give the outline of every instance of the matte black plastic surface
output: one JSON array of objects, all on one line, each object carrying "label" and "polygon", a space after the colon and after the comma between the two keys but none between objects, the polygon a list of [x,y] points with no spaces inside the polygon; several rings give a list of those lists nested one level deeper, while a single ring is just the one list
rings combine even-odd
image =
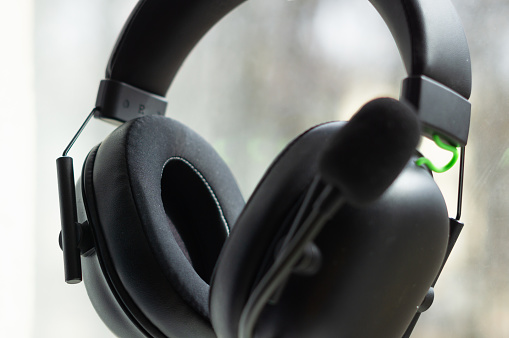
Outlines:
[{"label": "matte black plastic surface", "polygon": [[164,97],[158,96],[131,86],[127,84],[112,80],[102,80],[100,86],[96,102],[96,106],[97,110],[96,117],[104,119],[125,122],[132,119],[146,115],[164,115],[168,103]]},{"label": "matte black plastic surface", "polygon": [[161,96],[165,96],[170,84],[181,65],[191,50],[212,26],[244,0],[140,0],[124,27],[109,61],[106,72],[106,77],[126,83]]},{"label": "matte black plastic surface", "polygon": [[401,98],[413,105],[423,126],[422,132],[427,136],[431,138],[434,133],[438,133],[456,146],[463,146],[467,145],[470,124],[471,110],[471,105],[469,101],[455,92],[435,81],[429,78],[422,76],[406,78],[403,83]]},{"label": "matte black plastic surface", "polygon": [[448,0],[369,0],[383,17],[395,40],[409,76],[415,76],[424,75],[452,89],[467,99],[470,97],[472,84],[471,65],[470,54],[465,34],[460,20],[452,3]]},{"label": "matte black plastic surface", "polygon": [[[210,28],[224,16],[243,1],[239,0],[142,0],[138,4],[125,25],[110,59],[105,77],[126,83],[161,96],[165,95],[173,79],[184,60],[195,45]],[[461,23],[453,6],[449,0],[371,0],[388,25],[395,39],[409,75],[424,75],[432,78],[468,98],[471,91],[471,71],[469,50]]]},{"label": "matte black plastic surface", "polygon": [[[440,275],[441,271],[442,271],[455,244],[463,228],[464,224],[453,218],[450,218],[449,237],[447,249],[441,268],[432,284],[432,290],[435,285]],[[421,307],[415,315],[413,319],[402,338],[409,338],[422,312]],[[434,294],[429,296],[434,298]],[[426,298],[423,303],[427,301]],[[429,303],[428,309],[431,305]]]},{"label": "matte black plastic surface", "polygon": [[61,157],[56,160],[57,166],[58,184],[59,192],[62,239],[62,245],[64,261],[65,281],[71,284],[79,283],[82,279],[80,253],[78,245],[77,212],[76,206],[75,187],[73,168],[73,161],[71,157]]},{"label": "matte black plastic surface", "polygon": [[[442,263],[447,245],[448,229],[448,215],[442,195],[428,172],[411,162],[380,200],[367,207],[343,209],[318,236],[315,242],[322,254],[322,264],[317,276],[291,276],[277,306],[267,306],[257,326],[255,337],[397,337],[402,335],[425,296]],[[331,123],[316,128],[293,142],[273,164],[244,209],[221,254],[211,286],[211,318],[216,332],[220,337],[233,338],[237,336],[240,315],[266,260],[274,258],[274,252],[270,248],[282,238],[281,225],[299,200],[299,191],[304,193],[316,173],[317,149],[330,138],[341,124]],[[309,165],[296,166],[303,159]]]},{"label": "matte black plastic surface", "polygon": [[448,218],[444,201],[439,190],[426,170],[418,167],[411,161],[403,172],[380,200],[365,208],[344,208],[335,216],[316,238],[315,243],[322,253],[322,267],[315,276],[302,276],[294,275],[289,279],[278,304],[266,306],[257,327],[255,337],[310,337],[333,338],[337,337],[360,338],[370,337],[385,338],[401,337],[424,298],[441,265],[446,251],[448,234]]}]

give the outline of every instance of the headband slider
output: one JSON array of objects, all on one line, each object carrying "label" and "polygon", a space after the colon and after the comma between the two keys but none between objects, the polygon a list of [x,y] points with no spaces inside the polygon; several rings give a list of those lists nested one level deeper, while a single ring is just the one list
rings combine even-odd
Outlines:
[{"label": "headband slider", "polygon": [[144,115],[164,115],[166,109],[167,103],[165,98],[140,89],[122,82],[107,79],[101,81],[96,102],[96,108],[98,112],[95,117],[107,120],[117,121],[122,123]]},{"label": "headband slider", "polygon": [[401,99],[405,100],[411,104],[416,110],[423,127],[422,133],[431,139],[434,134],[439,134],[445,139],[453,145],[457,147],[464,147],[467,143],[470,123],[471,109],[471,105],[468,100],[449,88],[425,76],[412,76],[404,79],[402,90]]}]

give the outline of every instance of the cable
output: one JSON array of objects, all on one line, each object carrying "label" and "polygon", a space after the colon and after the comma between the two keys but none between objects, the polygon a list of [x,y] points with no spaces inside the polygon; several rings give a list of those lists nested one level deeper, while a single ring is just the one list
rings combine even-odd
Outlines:
[{"label": "cable", "polygon": [[439,168],[434,165],[428,158],[424,157],[419,158],[416,162],[417,166],[425,165],[431,170],[437,173],[443,173],[449,170],[454,166],[457,161],[459,156],[459,152],[457,147],[447,144],[443,142],[438,134],[434,134],[433,139],[438,146],[443,149],[452,152],[453,156],[451,160],[444,166]]},{"label": "cable", "polygon": [[295,235],[281,251],[276,260],[255,288],[248,300],[241,314],[239,326],[239,338],[251,338],[253,333],[254,328],[263,309],[272,295],[291,273],[293,268],[300,258],[307,244],[315,238],[327,222],[345,202],[345,198],[341,197],[336,189],[330,186],[326,186],[318,198],[310,213],[304,220]]}]

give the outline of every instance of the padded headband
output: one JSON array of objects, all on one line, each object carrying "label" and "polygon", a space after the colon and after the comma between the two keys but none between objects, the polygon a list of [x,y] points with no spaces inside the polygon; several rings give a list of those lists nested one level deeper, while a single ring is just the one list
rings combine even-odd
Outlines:
[{"label": "padded headband", "polygon": [[[192,49],[210,28],[244,0],[141,0],[130,16],[118,40],[107,67],[106,78],[113,79],[161,96],[165,96],[170,85],[181,65]],[[397,44],[409,76],[426,76],[448,87],[468,99],[471,92],[471,75],[470,56],[467,41],[460,21],[452,4],[446,0],[371,0],[389,27]]]},{"label": "padded headband", "polygon": [[[101,85],[96,104],[100,112],[97,116],[123,122],[141,115],[155,114],[163,115],[166,107],[165,96],[177,72],[192,49],[209,29],[244,0],[140,0],[123,28],[107,66],[106,79]],[[454,144],[464,146],[467,142],[470,119],[470,104],[467,100],[471,93],[472,81],[470,55],[466,38],[459,18],[450,0],[370,0],[386,22],[395,40],[409,76],[403,83],[402,97],[414,105],[423,125],[423,133],[430,137],[437,132]]]}]

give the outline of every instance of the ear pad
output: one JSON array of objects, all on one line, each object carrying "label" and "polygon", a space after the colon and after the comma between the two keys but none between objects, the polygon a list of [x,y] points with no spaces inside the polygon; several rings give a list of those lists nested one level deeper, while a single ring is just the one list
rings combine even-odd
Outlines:
[{"label": "ear pad", "polygon": [[127,122],[112,133],[87,160],[83,176],[89,215],[98,245],[97,250],[101,260],[105,262],[101,266],[116,296],[143,327],[150,327],[166,336],[189,337],[203,337],[214,336],[208,318],[209,281],[218,256],[224,241],[244,205],[241,194],[230,171],[211,146],[193,131],[176,121],[158,116],[148,116]]},{"label": "ear pad", "polygon": [[306,190],[318,171],[318,155],[331,136],[342,126],[345,122],[333,122],[320,125],[309,130],[301,135],[290,144],[286,148],[273,163],[255,190],[238,220],[235,228],[222,251],[211,286],[211,317],[214,328],[219,337],[235,337],[237,333],[240,314],[246,302],[254,282],[259,276],[260,267],[264,265],[268,251],[273,253],[274,245],[277,245],[277,238],[281,238],[281,232],[287,224],[282,224],[288,215],[293,215]]}]

